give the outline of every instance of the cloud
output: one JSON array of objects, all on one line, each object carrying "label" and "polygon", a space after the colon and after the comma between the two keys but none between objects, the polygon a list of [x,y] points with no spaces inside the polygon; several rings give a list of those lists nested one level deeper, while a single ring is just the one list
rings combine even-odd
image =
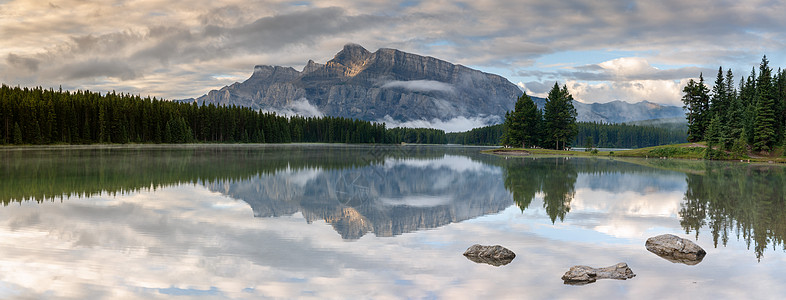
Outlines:
[{"label": "cloud", "polygon": [[446,83],[437,81],[429,80],[413,80],[411,81],[391,81],[386,83],[381,86],[383,88],[400,88],[412,91],[423,92],[434,92],[455,93],[455,89],[453,85]]},{"label": "cloud", "polygon": [[325,115],[319,109],[319,108],[309,103],[305,97],[287,104],[285,107],[278,109],[268,109],[265,111],[277,113],[277,115],[290,116],[316,117],[321,117]]},{"label": "cloud", "polygon": [[403,127],[410,128],[434,128],[443,130],[446,132],[458,132],[467,131],[472,129],[501,123],[501,118],[497,116],[484,116],[468,117],[461,116],[446,120],[432,119],[434,120],[417,120],[401,121],[395,120],[387,114],[383,119],[375,121],[379,123],[385,123],[387,128]]},{"label": "cloud", "polygon": [[33,72],[38,71],[38,67],[40,63],[40,61],[34,58],[22,57],[18,55],[11,53],[6,57],[6,62],[13,67],[23,69],[27,71]]},{"label": "cloud", "polygon": [[[716,70],[718,65],[744,71],[758,63],[762,54],[769,54],[774,66],[786,65],[786,20],[781,15],[786,2],[749,2],[719,3],[711,0],[642,2],[596,1],[515,1],[490,0],[473,3],[446,1],[341,1],[319,2],[204,0],[163,4],[158,0],[145,0],[102,5],[87,1],[63,0],[43,4],[26,1],[3,1],[0,5],[0,35],[4,40],[0,55],[0,81],[10,84],[57,86],[140,93],[173,99],[195,97],[233,82],[211,76],[216,74],[249,75],[254,65],[264,64],[302,67],[308,59],[323,61],[330,59],[345,43],[354,42],[371,49],[387,47],[434,57],[506,76],[514,82],[580,81],[591,82],[670,80],[705,69]],[[622,57],[627,70],[635,70],[638,58],[647,61],[636,73],[615,73],[601,67],[618,68],[601,63]],[[560,73],[548,67],[560,63],[575,67]],[[650,69],[651,65],[675,67],[661,70]],[[112,69],[106,65],[111,62],[123,62]],[[61,74],[53,70],[77,69]],[[557,62],[547,58],[563,55]]]},{"label": "cloud", "polygon": [[689,79],[684,79],[679,81],[665,80],[643,80],[590,83],[573,80],[568,80],[566,84],[570,92],[576,100],[584,102],[607,102],[617,100],[621,100],[631,102],[636,102],[645,100],[650,102],[670,105],[681,106],[682,89],[687,83]]},{"label": "cloud", "polygon": [[537,77],[543,81],[532,81],[519,84],[527,93],[534,96],[545,97],[556,79],[562,79],[575,99],[584,102],[607,102],[617,100],[636,102],[644,100],[663,104],[676,105],[681,105],[682,89],[689,79],[698,77],[701,73],[712,74],[712,69],[691,66],[668,69],[662,69],[652,66],[647,59],[636,57],[624,57],[593,64],[574,67],[564,67],[560,70],[550,72],[540,71],[531,71],[519,72],[520,75]]}]

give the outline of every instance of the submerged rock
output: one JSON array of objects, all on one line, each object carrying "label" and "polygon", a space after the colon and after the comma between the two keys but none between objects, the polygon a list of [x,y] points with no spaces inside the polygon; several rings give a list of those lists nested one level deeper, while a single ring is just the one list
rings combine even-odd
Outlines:
[{"label": "submerged rock", "polygon": [[486,246],[475,244],[466,250],[463,255],[469,259],[477,263],[484,263],[495,266],[501,266],[510,263],[516,256],[514,252],[500,245]]},{"label": "submerged rock", "polygon": [[580,265],[571,267],[561,278],[565,284],[578,285],[582,285],[592,283],[599,279],[612,279],[625,280],[636,276],[628,266],[626,263],[622,262],[612,266],[601,268],[596,268]]},{"label": "submerged rock", "polygon": [[652,237],[647,240],[645,245],[647,250],[661,257],[674,263],[681,263],[689,265],[695,265],[702,261],[707,252],[692,241],[670,234],[664,234],[658,236]]}]

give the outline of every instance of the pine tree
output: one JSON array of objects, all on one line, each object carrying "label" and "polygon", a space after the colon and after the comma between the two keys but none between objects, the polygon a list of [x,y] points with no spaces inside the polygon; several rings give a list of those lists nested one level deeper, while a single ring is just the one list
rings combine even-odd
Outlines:
[{"label": "pine tree", "polygon": [[688,121],[688,140],[692,142],[703,140],[706,129],[710,120],[709,101],[708,89],[704,83],[703,75],[700,74],[700,81],[696,82],[692,78],[683,89],[684,95],[682,99],[684,104],[683,108],[687,111],[686,113]]},{"label": "pine tree", "polygon": [[568,91],[565,84],[562,89],[556,82],[548,95],[544,110],[544,123],[543,130],[548,133],[544,136],[545,144],[549,147],[554,144],[554,149],[560,150],[567,148],[568,142],[572,142],[577,133],[576,120],[577,113],[575,108],[572,103],[573,98]]},{"label": "pine tree", "polygon": [[756,85],[756,114],[754,126],[755,127],[753,144],[754,150],[763,151],[769,151],[776,141],[776,133],[775,101],[771,73],[766,56],[764,56],[760,65],[760,70],[758,79]]},{"label": "pine tree", "polygon": [[513,111],[506,113],[506,118],[504,124],[505,129],[502,138],[503,144],[517,146],[521,145],[523,148],[535,146],[539,144],[540,136],[540,126],[542,117],[540,112],[532,99],[525,93],[518,98]]}]

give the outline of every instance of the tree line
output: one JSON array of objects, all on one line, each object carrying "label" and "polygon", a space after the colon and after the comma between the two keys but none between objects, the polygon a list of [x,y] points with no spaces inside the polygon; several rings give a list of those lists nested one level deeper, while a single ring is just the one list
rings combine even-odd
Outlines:
[{"label": "tree line", "polygon": [[691,79],[684,88],[682,98],[688,122],[688,140],[693,141],[706,141],[710,147],[718,146],[720,150],[729,150],[735,153],[744,153],[748,150],[766,152],[772,151],[776,147],[784,144],[786,132],[786,71],[780,69],[773,71],[765,54],[757,70],[753,67],[749,76],[741,78],[736,85],[732,69],[725,71],[720,66],[712,90],[706,85],[702,73],[697,81]]},{"label": "tree line", "polygon": [[125,94],[108,93],[104,94],[86,91],[71,92],[51,89],[10,87],[3,84],[0,88],[0,144],[59,144],[126,143],[180,143],[203,142],[232,143],[280,143],[303,142],[342,143],[446,143],[445,132],[437,129],[386,128],[385,124],[338,117],[287,117],[242,107],[188,104]]},{"label": "tree line", "polygon": [[589,148],[595,147],[608,148],[639,148],[671,144],[683,143],[687,141],[687,135],[684,130],[675,128],[668,128],[652,126],[645,126],[625,124],[612,124],[596,122],[577,122],[578,132],[573,142],[574,145],[580,145]]},{"label": "tree line", "polygon": [[[590,147],[611,148],[638,148],[670,144],[683,143],[687,141],[686,131],[681,128],[672,128],[653,126],[647,126],[621,123],[613,124],[598,122],[576,122],[577,134],[570,144],[580,146],[586,146],[589,138]],[[467,132],[447,133],[447,141],[451,144],[478,145],[501,145],[504,128],[504,124],[497,124],[473,129]]]}]

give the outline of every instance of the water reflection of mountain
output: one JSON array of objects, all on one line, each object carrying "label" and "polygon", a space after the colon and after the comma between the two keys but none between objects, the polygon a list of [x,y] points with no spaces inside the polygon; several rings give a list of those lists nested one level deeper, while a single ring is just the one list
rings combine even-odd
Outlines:
[{"label": "water reflection of mountain", "polygon": [[249,203],[257,217],[277,217],[301,212],[308,222],[323,220],[331,225],[344,239],[357,239],[370,232],[378,236],[392,236],[421,229],[433,228],[501,211],[511,205],[510,197],[500,180],[501,170],[496,167],[482,164],[463,156],[447,155],[441,158],[429,159],[387,159],[384,163],[354,168],[327,170],[316,168],[306,168],[256,176],[246,180],[208,184],[209,189],[220,192]]},{"label": "water reflection of mountain", "polygon": [[338,145],[212,145],[166,146],[147,145],[128,147],[69,147],[64,149],[14,150],[0,149],[0,201],[5,205],[28,200],[43,201],[147,190],[173,185],[203,183],[211,189],[247,201],[259,217],[290,215],[299,212],[310,222],[324,219],[346,238],[357,238],[371,232],[381,236],[389,236],[424,228],[432,228],[500,211],[513,202],[523,210],[529,208],[535,197],[543,197],[543,205],[551,221],[562,220],[569,214],[577,190],[589,189],[644,198],[650,193],[660,191],[684,193],[679,213],[680,223],[686,232],[710,231],[717,246],[735,238],[746,241],[760,258],[768,247],[783,247],[786,234],[786,171],[783,167],[711,162],[649,159],[624,162],[619,160],[560,158],[501,158],[477,153],[479,149],[459,147],[342,146]]}]

